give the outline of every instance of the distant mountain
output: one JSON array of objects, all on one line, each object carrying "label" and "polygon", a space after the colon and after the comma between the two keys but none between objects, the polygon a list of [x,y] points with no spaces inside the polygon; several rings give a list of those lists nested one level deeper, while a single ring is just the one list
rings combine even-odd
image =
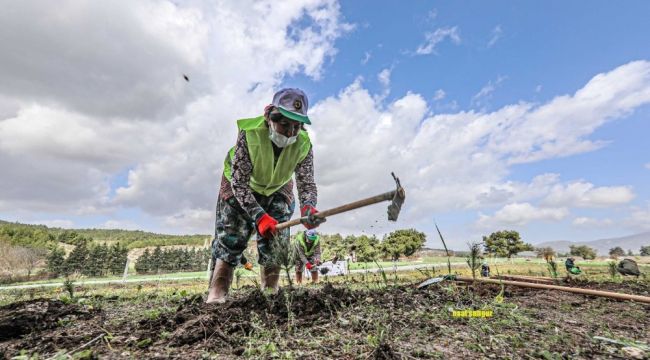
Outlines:
[{"label": "distant mountain", "polygon": [[536,247],[551,247],[556,251],[562,253],[569,253],[569,245],[586,245],[597,250],[599,256],[604,256],[608,255],[610,249],[619,246],[626,251],[631,250],[635,253],[638,253],[641,246],[646,246],[650,245],[650,231],[638,234],[621,237],[601,239],[597,240],[582,242],[560,241],[551,241],[533,245]]}]

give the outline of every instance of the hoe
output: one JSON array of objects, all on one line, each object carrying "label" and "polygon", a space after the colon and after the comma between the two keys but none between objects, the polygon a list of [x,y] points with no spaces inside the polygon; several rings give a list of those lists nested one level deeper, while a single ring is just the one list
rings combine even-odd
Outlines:
[{"label": "hoe", "polygon": [[[316,213],[314,216],[319,218],[324,219],[330,216],[338,214],[359,208],[385,201],[390,201],[387,211],[389,221],[396,221],[402,206],[405,200],[405,192],[398,179],[393,172],[391,173],[396,183],[396,189],[385,193],[350,203]],[[305,218],[299,218],[278,224],[275,229],[279,230],[300,224],[302,220],[307,220],[306,216]]]}]

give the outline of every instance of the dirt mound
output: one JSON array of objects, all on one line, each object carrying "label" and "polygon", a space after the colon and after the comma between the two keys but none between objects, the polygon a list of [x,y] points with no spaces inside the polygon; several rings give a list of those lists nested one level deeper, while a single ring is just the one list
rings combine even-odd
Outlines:
[{"label": "dirt mound", "polygon": [[[327,284],[318,289],[282,289],[276,294],[266,294],[256,288],[223,304],[205,304],[202,296],[195,296],[184,300],[178,307],[176,312],[154,320],[142,320],[136,332],[138,338],[158,338],[161,330],[172,333],[167,339],[161,340],[155,344],[179,347],[196,345],[206,349],[223,350],[228,347],[234,355],[241,350],[242,340],[257,329],[283,327],[311,328],[317,325],[326,325],[335,321],[338,311],[357,305],[364,306],[370,305],[387,310],[407,307],[418,307],[450,301],[460,305],[471,305],[476,299],[466,293],[450,292],[443,292],[433,288],[429,291],[417,291],[411,287],[395,287],[378,290],[374,289],[351,290],[346,287],[337,287]],[[390,358],[391,350],[387,343],[377,349],[379,358]],[[485,290],[486,293],[498,293],[497,289]]]},{"label": "dirt mound", "polygon": [[81,306],[74,304],[66,304],[58,300],[37,299],[33,300],[13,303],[6,306],[0,307],[0,341],[18,338],[26,334],[47,329],[52,329],[67,321],[82,318],[89,318],[94,316],[93,312],[88,310]]},{"label": "dirt mound", "polygon": [[[292,321],[293,326],[308,325],[318,320],[328,319],[341,308],[356,302],[359,296],[346,288],[336,288],[328,284],[317,290],[303,289],[282,289],[276,294],[266,294],[259,290],[255,289],[241,297],[233,299],[224,304],[205,304],[200,296],[189,298],[180,304],[176,312],[168,317],[140,323],[142,332],[139,337],[157,337],[161,326],[173,332],[169,345],[174,346],[190,345],[200,341],[206,341],[209,348],[210,344],[221,347],[225,345],[235,348],[239,346],[243,335],[249,335],[255,326],[277,326]],[[257,323],[252,322],[253,317]]]}]

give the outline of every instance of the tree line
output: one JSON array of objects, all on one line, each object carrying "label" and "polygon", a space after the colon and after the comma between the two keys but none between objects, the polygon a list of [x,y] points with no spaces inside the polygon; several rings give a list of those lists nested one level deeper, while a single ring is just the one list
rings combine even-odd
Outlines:
[{"label": "tree line", "polygon": [[[485,252],[492,255],[511,258],[510,257],[520,252],[533,250],[537,252],[537,256],[549,260],[556,256],[578,256],[588,260],[595,259],[597,256],[597,250],[586,245],[570,245],[569,254],[557,254],[553,248],[549,247],[543,247],[535,248],[530,244],[523,242],[518,232],[510,230],[502,230],[483,237],[483,243]],[[635,255],[631,249],[626,252],[619,246],[618,246],[610,249],[608,254],[614,258],[627,255],[630,256]],[[650,246],[641,246],[639,253],[642,256],[650,256]]]},{"label": "tree line", "polygon": [[110,246],[103,244],[88,245],[88,242],[79,242],[66,258],[65,251],[59,247],[54,247],[47,256],[47,270],[54,276],[58,276],[62,275],[67,276],[74,273],[90,276],[120,275],[123,273],[128,256],[128,248],[117,243]]},{"label": "tree line", "polygon": [[373,235],[363,235],[357,236],[353,235],[343,236],[339,234],[328,235],[326,234],[321,234],[321,243],[324,259],[329,259],[335,256],[342,259],[351,257],[355,258],[357,262],[372,262],[380,259],[389,260],[396,260],[403,256],[412,256],[423,247],[426,241],[426,234],[413,229],[403,229],[394,231],[380,239]]},{"label": "tree line", "polygon": [[210,248],[195,250],[197,249],[188,250],[187,248],[181,249],[163,249],[158,245],[151,253],[147,248],[142,255],[136,260],[135,269],[138,274],[146,274],[170,272],[191,271],[199,271],[206,270],[211,256]]},{"label": "tree line", "polygon": [[91,243],[118,242],[130,249],[158,246],[179,245],[191,245],[200,246],[204,244],[207,235],[169,235],[133,230],[105,229],[77,229],[73,230],[57,228],[51,228],[44,225],[33,225],[0,221],[0,240],[15,246],[19,246],[42,249],[51,249],[59,243],[75,245],[86,242],[87,246]]}]

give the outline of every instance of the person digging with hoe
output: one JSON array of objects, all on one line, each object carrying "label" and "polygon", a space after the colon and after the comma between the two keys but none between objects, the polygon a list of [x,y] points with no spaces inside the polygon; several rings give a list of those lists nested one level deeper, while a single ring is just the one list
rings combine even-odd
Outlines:
[{"label": "person digging with hoe", "polygon": [[305,231],[299,232],[296,236],[295,242],[296,252],[298,256],[296,260],[296,265],[295,269],[296,273],[296,280],[297,284],[301,284],[302,282],[303,273],[305,266],[311,275],[312,283],[317,283],[318,279],[318,269],[317,267],[321,265],[321,254],[320,237],[313,228]]},{"label": "person digging with hoe", "polygon": [[[316,217],[317,191],[313,174],[313,151],[309,136],[304,126],[312,123],[307,115],[308,99],[302,89],[286,88],[275,93],[271,104],[265,107],[263,116],[237,120],[239,133],[236,144],[226,155],[216,210],[215,236],[212,243],[213,268],[209,288],[207,303],[221,303],[225,302],[233,277],[234,268],[238,264],[250,238],[256,231],[257,237],[258,263],[262,266],[260,272],[262,290],[277,292],[280,273],[280,266],[274,254],[278,247],[272,246],[274,241],[283,240],[280,244],[289,244],[289,228],[276,231],[276,224],[289,220],[294,211],[293,178],[294,172],[300,204],[302,223],[308,229],[315,228],[325,220]],[[291,249],[279,249],[287,252]]]}]

